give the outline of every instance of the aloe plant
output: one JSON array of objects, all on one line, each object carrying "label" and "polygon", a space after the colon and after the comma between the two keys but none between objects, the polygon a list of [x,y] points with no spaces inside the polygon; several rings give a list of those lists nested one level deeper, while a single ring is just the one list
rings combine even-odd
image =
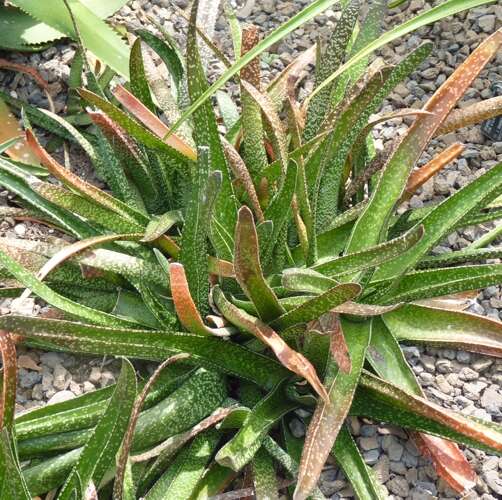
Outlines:
[{"label": "aloe plant", "polygon": [[[419,66],[433,48],[426,42],[393,67],[369,61],[370,52],[402,33],[481,2],[452,0],[378,37],[385,6],[377,3],[360,24],[358,0],[349,2],[325,49],[308,50],[265,87],[259,73],[259,54],[280,37],[334,2],[318,0],[261,42],[252,26],[242,30],[230,14],[237,62],[222,58],[228,69],[212,87],[208,85],[199,54],[196,1],[192,9],[186,57],[169,36],[137,33],[165,62],[171,80],[165,83],[149,70],[149,58],[137,40],[131,48],[129,85],[111,88],[87,68],[88,88],[78,90],[88,114],[76,122],[26,105],[22,114],[27,145],[45,170],[0,155],[0,184],[15,194],[18,207],[3,208],[5,215],[51,225],[76,241],[53,236],[43,243],[0,237],[0,272],[7,285],[0,290],[2,297],[39,297],[50,306],[46,317],[1,316],[0,345],[3,360],[2,395],[0,410],[0,498],[29,498],[58,489],[59,498],[207,498],[231,488],[250,488],[257,498],[278,498],[280,489],[287,487],[294,499],[324,498],[316,483],[330,454],[345,472],[359,498],[384,499],[387,494],[361,456],[346,424],[352,415],[403,426],[451,487],[462,493],[475,485],[475,474],[456,443],[495,453],[502,452],[502,427],[448,410],[428,401],[400,349],[403,342],[452,347],[502,357],[502,323],[465,312],[463,292],[501,283],[502,265],[484,262],[502,254],[499,248],[485,248],[491,237],[473,244],[473,248],[436,257],[430,254],[433,247],[455,229],[501,218],[502,164],[496,165],[440,204],[399,214],[397,210],[427,180],[463,151],[455,144],[422,167],[413,168],[432,137],[485,118],[486,109],[451,110],[502,44],[502,29],[487,38],[443,84],[422,110],[403,110],[371,119],[388,93]],[[124,357],[117,385],[14,417],[17,343],[44,349]],[[101,190],[58,163],[38,142],[33,124],[84,148],[107,190]],[[375,153],[370,139],[373,124],[402,115],[415,115],[414,123],[391,149]],[[299,104],[295,92],[300,72],[315,57],[318,68],[313,96]],[[221,87],[232,76],[238,80],[242,94],[242,114]],[[129,359],[161,363],[150,380],[143,372],[137,375]],[[304,441],[293,436],[289,429],[292,417],[303,420],[307,428]],[[218,89],[218,110],[208,99]],[[22,104],[5,96],[14,109]],[[8,138],[1,152],[13,145]]]}]

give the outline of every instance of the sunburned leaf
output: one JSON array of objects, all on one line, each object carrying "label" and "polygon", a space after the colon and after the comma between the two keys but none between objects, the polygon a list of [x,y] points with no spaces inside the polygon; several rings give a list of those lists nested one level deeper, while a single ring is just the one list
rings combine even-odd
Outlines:
[{"label": "sunburned leaf", "polygon": [[297,307],[285,313],[270,323],[272,327],[284,330],[294,325],[311,321],[334,308],[358,296],[361,291],[360,285],[356,283],[346,283],[337,285],[322,294],[310,299]]},{"label": "sunburned leaf", "polygon": [[[494,55],[502,42],[502,30],[499,30],[483,42],[450,77],[436,92],[426,105],[424,109],[435,114],[419,116],[403,138],[395,152],[388,162],[374,190],[367,207],[355,225],[346,252],[358,251],[378,243],[382,237],[382,229],[388,216],[404,190],[411,169],[435,132],[457,102],[470,85],[477,75]],[[433,237],[437,234],[432,230]],[[427,234],[429,229],[425,227]]]},{"label": "sunburned leaf", "polygon": [[209,335],[222,336],[228,336],[230,332],[224,328],[218,329],[210,328],[205,325],[195,304],[191,296],[183,265],[179,263],[171,263],[169,267],[169,272],[171,291],[178,318],[181,323],[188,331],[196,334],[205,336]]},{"label": "sunburned leaf", "polygon": [[459,143],[455,143],[434,157],[434,158],[424,165],[411,173],[406,185],[405,190],[401,198],[402,201],[408,200],[417,190],[421,186],[437,173],[443,169],[449,163],[459,156],[464,151],[465,147]]},{"label": "sunburned leaf", "polygon": [[395,335],[398,340],[457,347],[468,351],[477,352],[493,356],[502,357],[502,323],[496,320],[460,311],[447,310],[419,305],[410,304],[404,306],[398,310],[384,314],[383,319],[390,331]]},{"label": "sunburned leaf", "polygon": [[253,457],[260,447],[263,440],[271,426],[275,424],[278,420],[288,413],[296,408],[299,405],[285,397],[284,391],[285,383],[281,382],[278,386],[273,389],[268,395],[259,402],[247,416],[243,424],[236,435],[217,452],[215,460],[222,465],[237,471],[241,470]]},{"label": "sunburned leaf", "polygon": [[3,369],[2,376],[2,389],[0,403],[0,429],[6,429],[9,433],[12,429],[15,410],[16,389],[17,377],[17,362],[15,344],[11,334],[5,331],[0,331],[0,351]]},{"label": "sunburned leaf", "polygon": [[351,356],[352,368],[349,374],[339,371],[336,362],[331,359],[328,363],[325,384],[329,394],[329,402],[319,400],[307,432],[300,467],[298,480],[294,495],[294,500],[303,500],[307,498],[316,485],[325,462],[348,413],[352,402],[364,362],[366,350],[370,341],[371,329],[371,323],[367,321],[362,323],[352,323],[342,318],[341,327]]},{"label": "sunburned leaf", "polygon": [[237,280],[246,295],[254,304],[258,311],[260,318],[264,321],[269,321],[276,318],[285,312],[280,305],[277,298],[265,279],[262,272],[259,255],[258,239],[252,213],[248,207],[244,206],[239,210],[238,223],[236,228],[235,241],[235,260],[234,265]]},{"label": "sunburned leaf", "polygon": [[449,439],[470,446],[492,452],[500,453],[502,449],[502,429],[500,425],[465,416],[459,413],[447,410],[438,405],[406,391],[367,372],[363,372],[357,394],[351,409],[352,414],[392,423]]},{"label": "sunburned leaf", "polygon": [[213,288],[213,300],[223,316],[233,324],[256,337],[266,345],[270,347],[281,363],[287,368],[301,377],[305,378],[322,398],[326,398],[326,392],[317,375],[314,368],[304,356],[290,348],[282,338],[271,328],[261,321],[235,306],[228,301],[219,287]]},{"label": "sunburned leaf", "polygon": [[48,154],[46,150],[41,146],[32,131],[28,129],[26,132],[26,137],[29,145],[35,152],[41,161],[54,176],[77,191],[81,195],[92,200],[134,222],[141,223],[145,222],[144,216],[108,194],[80,178],[62,166]]},{"label": "sunburned leaf", "polygon": [[[160,139],[169,134],[169,128],[151,111],[137,98],[129,92],[121,85],[117,85],[113,92],[114,97],[121,103],[123,107],[127,110],[140,122],[144,125]],[[166,140],[166,144],[191,160],[195,160],[197,156],[196,152],[180,138],[174,134],[170,134]]]},{"label": "sunburned leaf", "polygon": [[436,136],[447,134],[460,128],[466,127],[500,115],[502,114],[502,96],[497,96],[490,99],[486,99],[459,110],[453,110],[448,116],[436,132]]},{"label": "sunburned leaf", "polygon": [[[407,363],[395,338],[380,319],[374,319],[370,346],[367,352],[368,359],[379,376],[398,385],[404,390],[421,397],[425,396],[413,372]],[[439,475],[445,479],[451,487],[461,492],[471,489],[475,485],[476,475],[466,459],[455,443],[422,433],[413,433],[412,437],[419,448],[424,453],[432,457]]]},{"label": "sunburned leaf", "polygon": [[85,491],[91,481],[99,485],[118,451],[124,434],[127,428],[136,393],[136,378],[134,369],[129,361],[123,360],[121,374],[118,380],[117,385],[108,405],[107,409],[81,453],[77,462],[61,491],[58,498],[62,500],[73,498],[73,493],[78,475]]},{"label": "sunburned leaf", "polygon": [[252,178],[246,166],[246,165],[237,151],[226,139],[222,139],[223,148],[229,165],[232,170],[235,177],[241,181],[244,188],[249,199],[249,202],[259,223],[264,222],[264,217]]},{"label": "sunburned leaf", "polygon": [[[244,159],[249,169],[249,172],[256,185],[259,181],[262,171],[266,166],[268,161],[264,143],[264,133],[262,119],[262,112],[260,106],[247,88],[251,87],[259,93],[261,88],[261,77],[260,60],[257,58],[241,69],[240,74],[241,98],[242,114],[241,118],[242,126],[242,139]],[[241,53],[237,56],[242,57],[259,42],[259,31],[257,26],[250,25],[243,28],[242,33],[242,38]]]}]

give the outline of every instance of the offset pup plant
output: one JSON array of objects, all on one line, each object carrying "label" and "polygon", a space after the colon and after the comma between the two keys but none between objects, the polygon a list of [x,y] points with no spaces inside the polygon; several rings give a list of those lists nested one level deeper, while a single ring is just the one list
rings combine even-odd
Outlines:
[{"label": "offset pup plant", "polygon": [[[1,207],[4,216],[35,221],[55,227],[59,235],[42,242],[0,238],[1,294],[21,301],[32,293],[49,305],[41,317],[6,315],[0,318],[0,345],[3,361],[0,425],[0,497],[26,499],[52,492],[50,498],[205,499],[231,488],[261,499],[278,498],[280,489],[295,499],[324,498],[316,483],[329,456],[345,471],[359,499],[383,499],[387,494],[363,459],[350,433],[349,418],[361,417],[402,426],[450,486],[461,493],[475,486],[475,474],[456,443],[495,453],[502,453],[502,426],[445,409],[427,400],[400,348],[401,341],[458,348],[502,357],[502,324],[464,311],[468,292],[501,282],[502,265],[484,262],[502,255],[485,240],[463,250],[434,257],[430,251],[453,230],[501,218],[502,164],[496,165],[441,203],[398,215],[397,210],[422,184],[462,152],[462,145],[454,145],[422,167],[414,168],[432,137],[487,118],[486,105],[450,112],[502,44],[502,30],[490,36],[463,62],[422,109],[404,109],[374,117],[386,96],[427,58],[433,47],[427,41],[393,67],[368,58],[374,49],[418,27],[482,2],[449,1],[380,36],[385,6],[375,1],[359,27],[359,1],[348,2],[327,46],[306,51],[267,86],[260,77],[259,53],[333,2],[317,1],[261,42],[252,26],[242,30],[229,13],[237,59],[233,65],[209,40],[205,41],[229,69],[209,88],[199,56],[198,39],[208,38],[196,24],[197,2],[193,5],[185,60],[171,38],[140,30],[130,52],[130,83],[112,88],[86,68],[87,89],[79,88],[79,105],[87,106],[85,115],[73,107],[72,122],[4,96],[10,105],[21,108],[27,143],[45,170],[0,155],[0,184],[15,194],[18,207]],[[116,385],[14,417],[17,343],[44,349],[125,358]],[[31,124],[83,147],[107,189],[99,189],[56,161],[39,142]],[[412,127],[387,150],[375,152],[371,132],[376,123],[408,114],[414,117]],[[295,91],[303,69],[316,59],[315,91],[300,105]],[[220,88],[232,75],[241,89],[241,112]],[[166,64],[170,82],[160,79],[142,45],[148,45]],[[129,359],[162,362],[150,378],[141,362],[134,369]],[[305,422],[305,439],[297,438],[289,429],[294,418]],[[487,114],[500,113],[500,102],[494,101]],[[218,110],[208,98],[216,93]]]}]

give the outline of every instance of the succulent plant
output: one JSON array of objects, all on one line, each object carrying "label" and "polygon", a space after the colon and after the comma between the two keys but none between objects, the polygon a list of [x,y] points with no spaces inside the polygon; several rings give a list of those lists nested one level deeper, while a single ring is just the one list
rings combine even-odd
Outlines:
[{"label": "succulent plant", "polygon": [[[451,112],[460,98],[502,44],[502,30],[491,35],[459,66],[422,109],[401,109],[389,114],[377,114],[385,97],[426,59],[433,47],[426,41],[393,67],[368,57],[373,49],[414,28],[482,2],[450,1],[379,37],[385,4],[374,1],[363,23],[358,24],[359,1],[348,2],[327,46],[306,50],[267,86],[261,81],[259,54],[284,34],[331,3],[319,0],[261,43],[254,27],[241,28],[230,14],[237,63],[232,65],[209,40],[205,40],[229,69],[209,88],[199,55],[198,37],[207,38],[196,24],[197,3],[193,6],[185,60],[172,38],[140,30],[131,50],[129,84],[109,90],[109,80],[86,70],[87,88],[77,90],[88,112],[83,113],[74,94],[69,120],[23,104],[26,143],[41,163],[37,166],[0,156],[0,185],[14,193],[19,207],[2,207],[3,216],[38,221],[58,230],[44,242],[0,238],[1,294],[21,301],[33,293],[48,305],[40,316],[3,315],[0,319],[0,345],[3,361],[3,387],[0,411],[0,497],[25,499],[59,489],[59,498],[209,498],[233,485],[247,495],[270,499],[286,488],[294,499],[324,498],[317,485],[322,468],[330,455],[346,473],[359,499],[386,498],[386,492],[364,461],[350,433],[350,420],[358,416],[405,427],[421,451],[432,459],[439,474],[458,492],[473,488],[476,476],[455,442],[495,453],[502,452],[502,426],[447,410],[427,400],[403,354],[400,342],[450,347],[496,356],[502,356],[502,324],[464,311],[471,291],[501,282],[502,265],[483,263],[502,254],[487,238],[463,250],[437,256],[430,251],[454,229],[496,220],[502,214],[502,164],[496,165],[440,203],[414,210],[404,203],[428,179],[461,153],[462,145],[453,145],[423,166],[414,168],[431,138],[500,112],[500,101]],[[47,350],[123,357],[121,374],[115,385],[14,417],[16,384],[16,342]],[[56,161],[36,139],[32,123],[80,146],[88,155],[105,190],[83,179]],[[371,133],[376,123],[402,116],[413,116],[413,125],[389,148],[376,152]],[[305,68],[316,59],[314,92],[299,105],[296,89]],[[240,112],[227,93],[217,92],[217,109],[209,98],[233,75],[240,88]],[[141,43],[152,48],[167,66],[169,82],[153,70]],[[161,363],[151,377],[139,361],[134,368],[128,358]],[[291,430],[293,420],[307,426],[304,440]],[[22,107],[13,97],[2,95],[11,106]]]}]

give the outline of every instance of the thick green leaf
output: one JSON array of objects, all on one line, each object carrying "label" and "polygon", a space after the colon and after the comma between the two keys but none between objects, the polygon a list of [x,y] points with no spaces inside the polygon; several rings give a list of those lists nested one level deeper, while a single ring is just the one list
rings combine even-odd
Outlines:
[{"label": "thick green leaf", "polygon": [[284,313],[284,309],[280,305],[276,296],[264,278],[260,261],[260,254],[257,234],[251,210],[244,205],[239,211],[238,222],[236,229],[235,242],[235,260],[234,264],[237,281],[248,298],[252,301],[256,308],[260,318],[264,321],[269,321],[274,319]]},{"label": "thick green leaf", "polygon": [[464,266],[418,271],[404,275],[394,286],[391,280],[376,281],[371,284],[383,288],[370,298],[370,302],[387,304],[435,297],[473,290],[499,284],[502,278],[502,264],[487,264],[483,265]]},{"label": "thick green leaf", "polygon": [[256,499],[257,500],[279,500],[277,475],[272,458],[262,446],[256,453],[252,462],[252,471],[253,483]]},{"label": "thick green leaf", "polygon": [[316,485],[325,462],[349,411],[360,376],[371,335],[371,321],[355,323],[342,319],[341,326],[346,343],[350,352],[351,368],[349,373],[338,370],[338,366],[334,359],[329,358],[325,382],[330,398],[330,402],[319,401],[307,431],[300,467],[300,472],[294,496],[295,500],[303,500],[307,498]]},{"label": "thick green leaf", "polygon": [[129,65],[130,75],[130,83],[133,94],[144,104],[147,106],[150,111],[155,112],[155,106],[152,99],[146,77],[141,48],[141,39],[137,38],[131,48]]},{"label": "thick green leaf", "polygon": [[346,426],[342,426],[338,435],[332,453],[348,479],[358,498],[368,500],[383,500],[388,498],[385,488],[379,483],[374,471],[367,466]]},{"label": "thick green leaf", "polygon": [[10,316],[2,316],[0,320],[0,328],[34,339],[42,340],[73,351],[92,354],[123,355],[145,359],[160,361],[177,352],[186,352],[192,354],[188,361],[227,373],[233,374],[267,388],[274,386],[290,373],[273,359],[253,352],[234,343],[211,337],[165,331],[115,329],[56,320]]},{"label": "thick green leaf", "polygon": [[198,153],[197,176],[193,184],[191,196],[186,207],[185,218],[187,222],[183,227],[181,242],[180,262],[184,265],[191,295],[200,314],[204,317],[209,313],[209,282],[207,258],[208,245],[207,240],[210,228],[212,209],[222,183],[222,176],[221,171],[213,171],[210,175],[209,147],[199,146]]},{"label": "thick green leaf", "polygon": [[502,183],[502,163],[499,163],[454,194],[437,206],[419,222],[425,228],[425,236],[415,247],[406,251],[398,258],[386,264],[377,272],[376,277],[383,278],[394,276],[399,274],[414,266],[421,258],[453,229],[457,223],[461,220],[483,200],[498,192]]},{"label": "thick green leaf", "polygon": [[424,234],[423,226],[416,226],[413,231],[410,231],[397,238],[368,249],[355,253],[346,255],[329,261],[325,261],[320,264],[314,265],[312,269],[322,274],[335,278],[338,276],[349,274],[377,266],[383,263],[396,258],[419,242]]},{"label": "thick green leaf", "polygon": [[29,500],[32,498],[29,491],[21,471],[19,461],[16,455],[13,433],[7,428],[3,428],[0,432],[0,498],[4,499]]},{"label": "thick green leaf", "polygon": [[[354,27],[358,18],[360,6],[359,0],[351,0],[343,10],[341,18],[336,24],[335,30],[331,36],[325,51],[316,63],[316,78],[315,85],[318,86],[341,65],[344,59],[346,48],[352,36]],[[303,134],[303,139],[307,141],[313,138],[318,132],[325,116],[329,109],[331,92],[332,92],[333,84],[327,86],[314,97],[310,100],[307,111],[306,123]]]},{"label": "thick green leaf", "polygon": [[312,269],[296,268],[291,268],[283,271],[282,278],[282,285],[289,290],[317,294],[321,294],[336,286],[337,282],[333,279],[326,276]]},{"label": "thick green leaf", "polygon": [[286,414],[296,408],[298,404],[290,400],[285,396],[284,389],[284,383],[281,383],[256,405],[246,419],[236,436],[220,449],[215,458],[219,464],[231,468],[236,471],[241,470],[253,457],[259,449],[264,438],[267,434],[270,428],[281,418]]},{"label": "thick green leaf", "polygon": [[8,269],[11,274],[19,281],[37,295],[48,303],[69,314],[99,324],[111,326],[122,326],[124,327],[133,325],[134,323],[100,311],[79,304],[63,296],[52,290],[19,264],[4,251],[0,250],[0,264]]},{"label": "thick green leaf", "polygon": [[348,301],[358,296],[361,291],[360,285],[353,283],[347,283],[335,286],[324,293],[308,300],[297,307],[285,313],[270,324],[274,327],[283,330],[300,323],[306,323],[318,318],[323,314]]},{"label": "thick green leaf", "polygon": [[395,337],[399,340],[423,343],[430,345],[437,344],[495,356],[502,357],[502,324],[498,321],[468,313],[459,311],[452,311],[418,305],[410,304],[383,315],[383,320]]},{"label": "thick green leaf", "polygon": [[105,412],[96,427],[94,432],[80,454],[78,461],[65,483],[58,497],[59,500],[71,499],[75,488],[75,484],[79,476],[84,492],[91,481],[99,484],[115,458],[127,428],[137,389],[135,371],[129,361],[123,359],[121,374],[118,379],[116,387]]},{"label": "thick green leaf", "polygon": [[[216,249],[218,257],[228,260],[232,260],[233,236],[237,218],[236,205],[229,171],[220,140],[216,119],[211,103],[206,101],[193,115],[194,127],[194,138],[198,147],[209,147],[209,172],[222,171],[222,182],[220,191],[215,201],[213,221],[211,227],[212,242]],[[191,20],[189,28],[187,49],[188,87],[191,101],[196,103],[205,92],[208,86],[200,58],[197,42],[196,21],[198,1],[195,1],[192,8]],[[217,227],[216,231],[213,226]]]},{"label": "thick green leaf", "polygon": [[214,429],[210,429],[199,435],[188,445],[180,451],[165,473],[158,480],[145,496],[145,500],[162,500],[167,499],[180,500],[184,500],[190,497],[195,490],[200,479],[201,479],[207,463],[213,454],[216,447],[221,437],[220,433]]}]

